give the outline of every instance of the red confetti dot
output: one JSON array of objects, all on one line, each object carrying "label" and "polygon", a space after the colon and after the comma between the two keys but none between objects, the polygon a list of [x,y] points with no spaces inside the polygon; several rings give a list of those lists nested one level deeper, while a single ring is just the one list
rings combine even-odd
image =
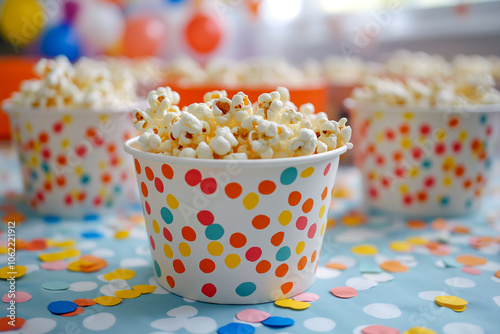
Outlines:
[{"label": "red confetti dot", "polygon": [[171,288],[174,288],[175,286],[175,279],[174,281],[173,277],[169,276],[166,277],[167,282]]},{"label": "red confetti dot", "polygon": [[260,258],[262,254],[262,250],[258,247],[251,247],[250,250],[249,248],[245,254],[246,259],[251,262],[255,262],[256,261]]},{"label": "red confetti dot", "polygon": [[4,317],[0,318],[0,331],[8,331],[18,329],[22,327],[25,323],[25,319],[16,316],[14,324],[14,326],[13,326],[9,323],[13,320],[12,319],[8,317]]},{"label": "red confetti dot", "polygon": [[66,194],[64,197],[64,203],[68,206],[72,204],[72,196],[70,194]]},{"label": "red confetti dot", "polygon": [[416,160],[421,160],[423,157],[423,152],[420,148],[416,147],[415,149],[414,147],[411,153],[412,157]]},{"label": "red confetti dot", "polygon": [[172,179],[174,174],[173,169],[167,164],[163,164],[161,169],[164,176],[168,179]]},{"label": "red confetti dot", "polygon": [[199,184],[202,180],[202,176],[200,172],[199,171],[195,169],[190,169],[185,175],[185,180],[189,186],[195,186]]},{"label": "red confetti dot", "polygon": [[149,204],[146,200],[145,203],[145,210],[149,216],[151,213],[151,209]]},{"label": "red confetti dot", "polygon": [[431,130],[431,129],[430,125],[426,124],[423,124],[421,125],[419,130],[420,130],[421,135],[425,135],[424,136],[429,134]]},{"label": "red confetti dot", "polygon": [[210,273],[214,271],[216,266],[214,262],[215,261],[213,261],[209,259],[204,259],[200,261],[199,266],[200,270],[205,273]]},{"label": "red confetti dot", "polygon": [[329,163],[326,167],[324,171],[324,172],[325,177],[328,173],[330,169],[331,165],[331,163]]},{"label": "red confetti dot", "polygon": [[435,147],[435,152],[437,155],[441,155],[445,153],[446,149],[446,147],[444,143],[437,143]]},{"label": "red confetti dot", "polygon": [[46,160],[50,159],[51,155],[51,153],[49,149],[48,148],[44,148],[46,149],[43,149],[41,153],[42,153],[42,158]]},{"label": "red confetti dot", "polygon": [[412,204],[413,200],[412,196],[409,194],[407,194],[403,196],[403,203],[408,206]]},{"label": "red confetti dot", "polygon": [[164,186],[162,181],[157,177],[156,177],[154,182],[155,184],[155,186],[158,192],[163,193],[164,189]]},{"label": "red confetti dot", "polygon": [[452,149],[455,153],[459,153],[461,150],[462,146],[460,142],[458,141],[457,141],[452,144]]},{"label": "red confetti dot", "polygon": [[208,283],[202,286],[201,292],[205,295],[210,298],[214,296],[216,294],[217,290],[215,286],[216,285],[210,284],[212,283]]},{"label": "red confetti dot", "polygon": [[368,191],[369,196],[372,198],[378,198],[379,194],[377,189],[372,187],[370,187]]},{"label": "red confetti dot", "polygon": [[315,222],[314,224],[311,225],[308,231],[308,236],[311,240],[315,235],[317,230],[317,226]]},{"label": "red confetti dot", "polygon": [[94,199],[93,204],[96,206],[100,206],[102,202],[102,201],[101,197],[97,196]]},{"label": "red confetti dot", "polygon": [[166,240],[169,240],[167,241],[172,242],[173,238],[171,233],[165,226],[163,229],[163,234]]},{"label": "red confetti dot", "polygon": [[75,149],[75,153],[80,157],[84,157],[87,152],[87,147],[84,145],[78,145]]},{"label": "red confetti dot", "polygon": [[152,181],[154,178],[154,174],[150,167],[146,166],[148,167],[145,167],[145,169],[146,175],[149,181]]},{"label": "red confetti dot", "polygon": [[393,130],[391,129],[387,129],[385,133],[386,138],[390,141],[391,141],[395,138],[395,134]]},{"label": "red confetti dot", "polygon": [[193,228],[192,228],[188,226],[184,226],[181,231],[183,238],[188,241],[192,241],[191,242],[196,240],[196,233]]},{"label": "red confetti dot", "polygon": [[435,183],[435,180],[433,176],[428,176],[424,178],[423,182],[425,187],[433,187]]},{"label": "red confetti dot", "polygon": [[214,221],[214,216],[210,211],[206,210],[201,210],[203,211],[198,212],[197,217],[198,220],[202,225],[207,226],[213,223]]},{"label": "red confetti dot", "polygon": [[180,274],[185,272],[185,267],[182,261],[178,259],[175,259],[173,262],[173,267],[175,271],[176,272]]},{"label": "red confetti dot", "polygon": [[377,155],[377,157],[375,159],[376,164],[380,166],[383,166],[385,163],[385,157],[382,155]]},{"label": "red confetti dot", "polygon": [[49,139],[49,137],[47,133],[45,132],[41,132],[39,136],[39,139],[41,143],[47,143]]},{"label": "red confetti dot", "polygon": [[208,195],[213,194],[217,189],[217,183],[215,179],[213,178],[206,178],[201,181],[201,183],[200,187],[202,192]]},{"label": "red confetti dot", "polygon": [[401,126],[400,124],[399,130],[401,134],[408,134],[410,130],[410,126],[407,124],[402,124]]},{"label": "red confetti dot", "polygon": [[153,250],[155,250],[155,243],[153,238],[150,234],[150,243]]},{"label": "red confetti dot", "polygon": [[306,228],[308,220],[307,219],[305,216],[301,216],[297,219],[296,224],[297,229],[302,230],[304,230]]},{"label": "red confetti dot", "polygon": [[63,127],[63,125],[61,121],[56,121],[58,122],[54,123],[53,127],[53,131],[57,134],[61,132]]},{"label": "red confetti dot", "polygon": [[135,160],[135,168],[138,175],[142,174],[141,173],[141,167],[139,162],[136,158]]}]

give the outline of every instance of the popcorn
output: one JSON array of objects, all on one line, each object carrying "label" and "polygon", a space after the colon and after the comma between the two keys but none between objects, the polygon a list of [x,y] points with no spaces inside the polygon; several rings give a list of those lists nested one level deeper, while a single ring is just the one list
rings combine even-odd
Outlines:
[{"label": "popcorn", "polygon": [[308,104],[300,106],[299,111],[289,100],[289,91],[283,87],[278,87],[274,92],[262,94],[254,106],[243,92],[239,92],[229,99],[225,91],[215,91],[205,94],[203,103],[194,103],[180,110],[177,105],[180,99],[177,93],[168,87],[151,91],[148,95],[148,106],[145,110],[135,109],[133,122],[135,127],[142,132],[137,145],[144,151],[173,156],[188,158],[237,160],[282,158],[307,155],[326,152],[344,145],[350,148],[351,127],[345,125],[347,120],[343,118],[339,122],[329,121],[325,113],[314,113],[314,106]]}]

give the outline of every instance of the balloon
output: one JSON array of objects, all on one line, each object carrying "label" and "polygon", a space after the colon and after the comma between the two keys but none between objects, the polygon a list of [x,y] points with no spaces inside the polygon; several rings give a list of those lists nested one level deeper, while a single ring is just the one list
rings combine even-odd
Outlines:
[{"label": "balloon", "polygon": [[64,23],[47,29],[41,41],[41,49],[43,54],[47,56],[54,57],[60,55],[64,55],[71,61],[76,60],[80,55],[80,47],[77,34],[73,27]]},{"label": "balloon", "polygon": [[202,13],[195,13],[186,27],[185,32],[185,37],[191,48],[200,53],[206,54],[215,50],[220,43],[223,35],[222,29],[218,22],[212,17]]},{"label": "balloon", "polygon": [[91,0],[83,2],[75,21],[75,27],[81,39],[82,45],[86,54],[98,54],[108,50],[119,41],[121,40],[125,29],[125,25],[124,18],[118,5],[111,2]]},{"label": "balloon", "polygon": [[16,46],[24,46],[36,38],[44,26],[46,21],[46,16],[37,0],[6,0],[1,8],[0,19],[0,31],[7,41]]},{"label": "balloon", "polygon": [[165,44],[166,34],[166,28],[164,22],[158,18],[144,14],[131,17],[126,20],[123,41],[123,55],[132,58],[155,56]]}]

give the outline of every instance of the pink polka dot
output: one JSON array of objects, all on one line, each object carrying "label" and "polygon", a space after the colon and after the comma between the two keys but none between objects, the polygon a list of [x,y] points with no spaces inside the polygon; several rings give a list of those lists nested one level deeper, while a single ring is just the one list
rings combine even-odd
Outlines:
[{"label": "pink polka dot", "polygon": [[155,181],[155,186],[158,191],[158,192],[163,193],[164,189],[164,186],[162,181],[157,177],[156,176],[154,183]]},{"label": "pink polka dot", "polygon": [[216,294],[217,290],[215,286],[216,285],[210,284],[212,283],[208,283],[202,286],[201,292],[205,295],[210,298],[214,296]]},{"label": "pink polka dot", "polygon": [[301,216],[297,219],[296,224],[297,229],[302,230],[304,230],[306,228],[308,220],[307,219],[305,216]]},{"label": "pink polka dot", "polygon": [[199,171],[195,169],[190,169],[185,175],[185,180],[189,186],[195,186],[199,184],[202,180],[202,176],[200,172]]},{"label": "pink polka dot", "polygon": [[331,165],[331,163],[329,163],[326,167],[324,171],[324,172],[325,177],[328,173],[330,169]]},{"label": "pink polka dot", "polygon": [[308,236],[311,240],[315,235],[317,230],[317,226],[315,222],[314,224],[311,225],[308,231]]},{"label": "pink polka dot", "polygon": [[206,178],[201,181],[201,185],[200,186],[202,192],[209,195],[209,194],[213,194],[217,189],[217,184],[215,179],[213,178]]},{"label": "pink polka dot", "polygon": [[167,241],[172,242],[173,238],[172,235],[169,230],[165,227],[163,229],[163,234],[166,240],[169,240]]},{"label": "pink polka dot", "polygon": [[146,200],[145,203],[145,210],[149,216],[151,213],[151,209],[149,204]]},{"label": "pink polka dot", "polygon": [[255,262],[256,261],[260,258],[262,254],[262,250],[258,247],[251,247],[250,250],[249,248],[245,254],[246,259],[251,262]]},{"label": "pink polka dot", "polygon": [[356,296],[357,296],[357,290],[354,288],[345,286],[343,287],[335,287],[330,290],[333,295],[339,298],[345,299],[352,298]]},{"label": "pink polka dot", "polygon": [[462,272],[467,273],[473,275],[479,275],[483,272],[480,269],[472,267],[462,267],[461,270]]},{"label": "pink polka dot", "polygon": [[150,243],[153,250],[155,250],[155,243],[152,236],[150,234]]},{"label": "pink polka dot", "polygon": [[198,212],[197,217],[199,221],[202,225],[207,226],[213,223],[214,221],[214,216],[210,211],[206,210],[201,210],[203,211]]}]

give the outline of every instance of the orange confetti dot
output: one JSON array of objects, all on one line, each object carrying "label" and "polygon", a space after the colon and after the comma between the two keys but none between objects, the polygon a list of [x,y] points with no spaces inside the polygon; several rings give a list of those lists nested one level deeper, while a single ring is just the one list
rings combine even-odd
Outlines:
[{"label": "orange confetti dot", "polygon": [[499,270],[495,272],[494,276],[500,279],[500,270]]},{"label": "orange confetti dot", "polygon": [[460,225],[457,225],[453,227],[453,232],[457,234],[468,234],[470,233],[470,229],[468,227]]},{"label": "orange confetti dot", "polygon": [[83,311],[84,311],[82,307],[76,307],[78,308],[74,311],[68,313],[60,314],[62,316],[69,317],[77,315],[83,313]]},{"label": "orange confetti dot", "polygon": [[8,323],[12,320],[8,317],[3,317],[1,318],[0,319],[0,332],[14,330],[12,329],[17,329],[21,328],[24,324],[25,323],[25,319],[18,317],[15,318],[15,322],[13,327],[11,324]]},{"label": "orange confetti dot", "polygon": [[72,301],[80,307],[85,307],[94,305],[97,303],[92,299],[82,298]]},{"label": "orange confetti dot", "polygon": [[469,244],[473,247],[478,249],[481,248],[489,246],[495,242],[495,239],[492,237],[485,236],[483,237],[471,237],[469,240]]},{"label": "orange confetti dot", "polygon": [[407,222],[407,228],[413,230],[421,230],[426,228],[427,227],[427,223],[425,221],[419,220],[411,220]]},{"label": "orange confetti dot", "polygon": [[265,180],[260,183],[258,187],[258,190],[261,194],[266,195],[272,194],[276,188],[276,184],[272,181],[268,180]]},{"label": "orange confetti dot", "polygon": [[388,271],[389,272],[405,272],[409,270],[409,268],[400,262],[396,260],[389,260],[391,261],[386,261],[382,263],[381,263],[380,267],[384,270]]},{"label": "orange confetti dot", "polygon": [[41,238],[36,238],[38,239],[34,239],[29,242],[26,247],[26,250],[31,251],[39,251],[44,250],[47,248],[47,244],[46,240]]},{"label": "orange confetti dot", "polygon": [[7,213],[2,217],[3,222],[6,224],[9,222],[13,222],[20,223],[24,222],[25,218],[25,215],[21,212],[16,211],[12,211]]},{"label": "orange confetti dot", "polygon": [[347,266],[341,263],[331,262],[328,263],[327,262],[325,266],[328,268],[341,270],[345,270],[347,267]]},{"label": "orange confetti dot", "polygon": [[476,266],[485,264],[489,261],[488,260],[482,257],[480,257],[472,255],[464,254],[466,255],[460,255],[456,257],[456,261],[467,266]]},{"label": "orange confetti dot", "polygon": [[438,230],[443,230],[447,229],[447,226],[448,224],[446,220],[441,218],[439,218],[432,221],[431,226],[432,229],[437,231]]},{"label": "orange confetti dot", "polygon": [[232,199],[234,199],[240,196],[242,192],[242,188],[240,184],[236,183],[228,183],[225,188],[225,192],[228,197]]}]

